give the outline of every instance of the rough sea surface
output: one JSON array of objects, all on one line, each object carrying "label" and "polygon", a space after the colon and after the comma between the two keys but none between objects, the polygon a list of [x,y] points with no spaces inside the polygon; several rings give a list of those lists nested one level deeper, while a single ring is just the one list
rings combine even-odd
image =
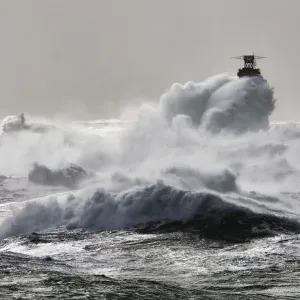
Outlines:
[{"label": "rough sea surface", "polygon": [[119,120],[96,120],[83,122],[47,120],[34,116],[20,115],[10,116],[2,120],[0,135],[0,299],[300,299],[300,261],[300,123],[282,122],[269,122],[275,107],[274,91],[263,78],[238,79],[222,73],[201,83],[174,84],[155,104],[144,104],[139,107],[126,109]]}]

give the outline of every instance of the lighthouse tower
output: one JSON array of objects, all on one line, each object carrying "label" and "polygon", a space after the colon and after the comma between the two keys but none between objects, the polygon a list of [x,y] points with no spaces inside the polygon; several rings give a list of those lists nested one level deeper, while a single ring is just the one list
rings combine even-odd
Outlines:
[{"label": "lighthouse tower", "polygon": [[256,60],[259,59],[265,58],[266,57],[257,56],[253,54],[254,55],[246,55],[234,57],[231,58],[244,60],[244,67],[238,70],[237,76],[241,78],[242,77],[260,76],[261,74],[261,73],[260,69],[256,67]]}]

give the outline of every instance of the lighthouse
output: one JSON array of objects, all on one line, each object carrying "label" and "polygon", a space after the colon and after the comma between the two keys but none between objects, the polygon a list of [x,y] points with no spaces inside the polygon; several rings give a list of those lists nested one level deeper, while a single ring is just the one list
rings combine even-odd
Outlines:
[{"label": "lighthouse", "polygon": [[258,56],[254,55],[246,55],[234,57],[231,58],[244,60],[244,67],[238,70],[237,76],[241,78],[242,77],[248,77],[257,76],[261,76],[261,72],[259,68],[256,67],[256,60],[259,59],[265,58],[266,57]]}]

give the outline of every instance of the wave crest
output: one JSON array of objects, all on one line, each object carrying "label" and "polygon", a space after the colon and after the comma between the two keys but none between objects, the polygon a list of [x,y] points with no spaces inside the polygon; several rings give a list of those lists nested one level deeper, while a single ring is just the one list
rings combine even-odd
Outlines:
[{"label": "wave crest", "polygon": [[24,208],[18,211],[11,217],[7,218],[1,226],[1,237],[36,231],[63,225],[70,229],[80,228],[86,230],[137,229],[149,232],[154,231],[192,231],[210,238],[231,240],[238,239],[246,240],[254,237],[272,234],[279,232],[299,232],[300,225],[297,221],[270,213],[256,212],[240,204],[231,203],[214,194],[202,192],[190,192],[173,188],[162,183],[117,194],[108,193],[103,190],[98,190],[90,197],[86,199],[72,196],[67,198],[64,203],[53,198],[46,202],[35,202],[27,203]]}]

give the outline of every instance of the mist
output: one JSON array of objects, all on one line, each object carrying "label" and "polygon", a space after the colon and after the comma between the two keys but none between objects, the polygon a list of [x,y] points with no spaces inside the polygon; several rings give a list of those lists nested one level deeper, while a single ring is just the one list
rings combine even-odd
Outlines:
[{"label": "mist", "polygon": [[232,60],[230,57],[254,52],[267,58],[258,62],[263,74],[270,84],[275,87],[275,95],[278,100],[272,120],[299,120],[298,81],[299,62],[296,57],[300,49],[300,42],[297,34],[300,23],[300,2],[296,0],[279,1],[273,0],[201,0],[171,0],[153,1],[131,0],[122,1],[114,0],[60,0],[0,0],[0,36],[1,40],[0,55],[0,116],[22,112],[47,116],[67,115],[76,118],[104,118],[117,117],[127,105],[133,105],[142,101],[158,101],[161,94],[175,82],[201,81],[212,75],[225,72],[235,74],[242,62]]}]

